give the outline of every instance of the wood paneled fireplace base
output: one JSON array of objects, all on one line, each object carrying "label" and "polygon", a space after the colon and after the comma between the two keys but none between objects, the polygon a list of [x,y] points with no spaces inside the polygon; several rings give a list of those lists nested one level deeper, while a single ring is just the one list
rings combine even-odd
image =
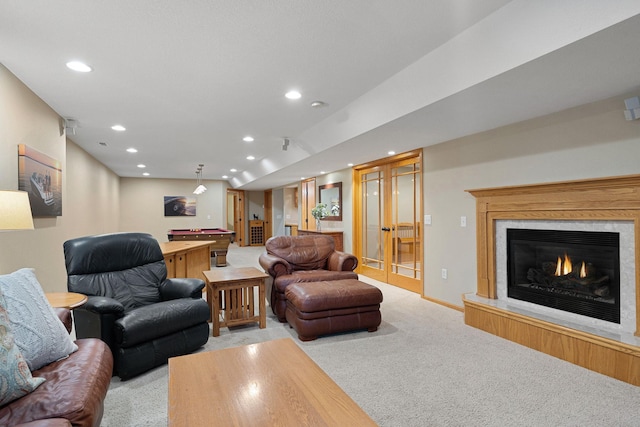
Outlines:
[{"label": "wood paneled fireplace base", "polygon": [[477,294],[463,298],[466,324],[589,369],[635,385],[640,387],[640,346],[589,333],[512,311],[490,302],[497,301],[496,276],[496,220],[633,221],[635,250],[636,337],[640,332],[640,175],[628,176],[523,186],[473,190],[468,190],[476,199],[477,253],[477,267],[478,273]]},{"label": "wood paneled fireplace base", "polygon": [[603,337],[583,332],[500,308],[475,300],[471,296],[464,299],[465,317],[465,323],[468,325],[583,367],[640,387],[640,348]]}]

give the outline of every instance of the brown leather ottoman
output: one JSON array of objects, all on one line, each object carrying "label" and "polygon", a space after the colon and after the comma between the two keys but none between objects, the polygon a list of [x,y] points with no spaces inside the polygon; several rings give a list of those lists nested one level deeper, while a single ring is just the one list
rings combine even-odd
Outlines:
[{"label": "brown leather ottoman", "polygon": [[315,340],[318,336],[332,333],[365,329],[371,332],[376,331],[381,322],[380,304],[383,299],[382,293],[378,288],[355,279],[346,279],[328,281],[292,283],[286,288],[285,293],[287,302],[286,315],[286,320],[296,331],[301,341]]}]

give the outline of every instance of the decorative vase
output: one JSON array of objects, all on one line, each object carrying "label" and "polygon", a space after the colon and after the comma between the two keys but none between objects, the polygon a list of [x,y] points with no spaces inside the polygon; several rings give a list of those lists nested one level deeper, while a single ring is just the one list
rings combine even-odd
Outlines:
[{"label": "decorative vase", "polygon": [[321,220],[317,218],[316,219],[316,229],[317,231],[321,231]]}]

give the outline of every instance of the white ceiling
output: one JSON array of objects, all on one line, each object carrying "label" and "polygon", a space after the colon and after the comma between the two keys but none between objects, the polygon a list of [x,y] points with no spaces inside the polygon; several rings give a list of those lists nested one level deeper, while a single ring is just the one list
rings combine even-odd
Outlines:
[{"label": "white ceiling", "polygon": [[[545,2],[541,7],[528,4],[537,2],[494,0],[246,0],[135,1],[3,0],[0,4],[0,62],[63,117],[77,120],[78,128],[67,136],[121,177],[142,177],[137,163],[144,163],[151,178],[194,178],[198,164],[204,164],[203,179],[220,179],[226,173],[232,186],[252,190],[280,187],[311,176],[384,157],[389,149],[402,152],[640,89],[640,16],[634,1],[621,1],[615,12],[596,1]],[[94,67],[92,73],[78,74],[65,68],[66,61],[80,59]],[[283,93],[295,87],[304,95],[298,102],[285,99]],[[109,128],[118,122],[128,129],[118,134]],[[317,99],[328,104],[323,109],[309,107]],[[281,149],[284,136],[292,143],[286,152]],[[256,138],[251,144],[241,141],[246,134]],[[135,154],[126,153],[128,146],[140,150]],[[245,160],[250,153],[256,160]]]}]

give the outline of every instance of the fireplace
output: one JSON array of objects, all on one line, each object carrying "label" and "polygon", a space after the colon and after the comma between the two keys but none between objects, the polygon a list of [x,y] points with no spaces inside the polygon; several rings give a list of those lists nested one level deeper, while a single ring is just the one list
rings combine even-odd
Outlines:
[{"label": "fireplace", "polygon": [[[640,387],[640,175],[625,176],[472,190],[467,190],[476,200],[477,272],[477,292],[463,295],[465,324]],[[619,256],[599,257],[586,262],[596,265],[596,281],[605,275],[614,276],[613,290],[609,289],[608,306],[619,306],[619,323],[607,321],[518,300],[508,297],[506,230],[511,229],[526,229],[599,232],[607,233],[612,232],[619,235]],[[531,268],[545,269],[540,262],[556,262],[559,255],[564,263],[565,248],[573,266],[581,262],[582,253],[572,254],[572,242],[559,243],[554,241],[549,246],[556,246],[563,254],[554,254],[551,261],[533,260]],[[598,252],[610,252],[608,243],[597,242]],[[524,241],[536,241],[525,235]],[[544,252],[543,248],[537,248],[536,252]]]},{"label": "fireplace", "polygon": [[523,229],[507,229],[507,297],[620,324],[620,276],[619,233],[605,232]]}]

